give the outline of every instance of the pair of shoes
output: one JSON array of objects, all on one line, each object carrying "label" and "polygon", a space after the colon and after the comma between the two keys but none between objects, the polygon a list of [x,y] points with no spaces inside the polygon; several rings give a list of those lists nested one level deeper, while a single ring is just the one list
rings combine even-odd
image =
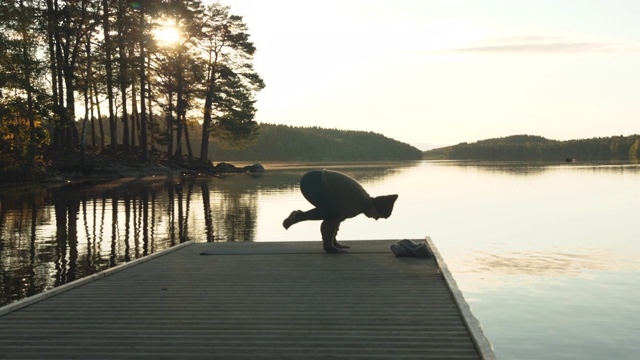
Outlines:
[{"label": "pair of shoes", "polygon": [[411,257],[426,258],[431,256],[431,255],[425,243],[416,243],[412,241],[407,239],[403,239],[391,245],[390,248],[393,253],[396,257]]}]

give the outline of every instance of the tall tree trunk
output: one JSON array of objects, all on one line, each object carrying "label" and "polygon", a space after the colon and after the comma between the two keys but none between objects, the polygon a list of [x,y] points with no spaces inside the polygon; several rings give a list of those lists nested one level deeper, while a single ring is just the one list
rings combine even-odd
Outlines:
[{"label": "tall tree trunk", "polygon": [[[60,113],[61,135],[61,141],[60,148],[65,148],[70,149],[72,146],[72,138],[70,126],[69,105],[69,101],[68,97],[69,93],[68,88],[65,94],[65,86],[71,85],[72,81],[72,74],[69,74],[64,68],[66,62],[64,56],[61,33],[56,25],[56,30],[54,34],[56,37],[56,55],[58,86],[58,101]],[[59,5],[57,0],[55,2],[56,14],[59,10]],[[67,96],[67,102],[65,105],[65,95]]]},{"label": "tall tree trunk", "polygon": [[[20,31],[22,56],[24,60],[23,82],[27,95],[27,114],[29,125],[29,142],[25,161],[29,165],[33,164],[35,159],[36,145],[36,140],[35,117],[34,111],[33,88],[32,83],[33,69],[30,57],[30,51],[31,43],[27,40],[29,35],[27,27],[22,19],[20,27],[19,25]],[[25,8],[23,0],[20,0],[19,4],[21,12],[25,13]]]},{"label": "tall tree trunk", "polygon": [[176,148],[174,157],[179,161],[182,161],[183,152],[182,151],[182,133],[183,127],[181,122],[182,116],[182,94],[181,92],[182,88],[180,83],[178,84],[177,101],[177,111],[176,132]]},{"label": "tall tree trunk", "polygon": [[31,89],[27,92],[27,104],[29,127],[30,127],[29,136],[29,143],[27,156],[26,161],[28,165],[34,164],[35,159],[36,147],[36,131],[34,115],[34,104],[33,97]]},{"label": "tall tree trunk", "polygon": [[[136,145],[136,140],[139,139],[139,116],[137,100],[137,94],[136,79],[132,79],[131,84],[131,145],[133,149]],[[130,60],[136,59],[135,52],[135,47],[132,43],[129,47],[129,54],[128,56]],[[131,76],[134,77],[134,73],[135,65],[131,65]]]},{"label": "tall tree trunk", "polygon": [[95,119],[95,115],[94,111],[96,104],[94,101],[93,91],[93,87],[92,84],[89,84],[89,92],[90,106],[91,136],[92,142],[92,146],[96,146],[96,138]]},{"label": "tall tree trunk", "polygon": [[187,127],[186,115],[182,115],[182,124],[184,128],[185,141],[186,143],[188,156],[188,160],[192,162],[193,157],[193,153],[189,136],[188,125]]},{"label": "tall tree trunk", "polygon": [[[86,144],[86,128],[90,113],[89,103],[90,101],[90,92],[89,94],[90,83],[93,77],[92,72],[92,63],[91,44],[90,39],[88,34],[85,45],[85,50],[87,58],[87,64],[86,75],[85,80],[83,84],[84,110],[85,115],[82,127],[81,139],[80,144],[81,142],[82,151],[84,151]],[[91,112],[93,110],[91,107]]]},{"label": "tall tree trunk", "polygon": [[114,153],[117,153],[117,124],[115,120],[113,100],[113,81],[112,58],[111,52],[112,50],[112,45],[110,33],[110,21],[108,0],[103,0],[103,24],[104,34],[105,56],[106,83],[107,87],[107,95],[108,101],[111,148]]},{"label": "tall tree trunk", "polygon": [[66,98],[66,110],[64,118],[67,124],[67,148],[72,149],[74,145],[79,142],[78,130],[75,125],[75,72],[78,57],[81,51],[81,45],[85,37],[90,33],[89,14],[87,10],[88,3],[86,0],[72,6],[68,1],[64,6],[72,8],[68,11],[71,15],[65,18],[63,32],[65,42],[62,47],[63,53],[63,60],[62,67],[64,75]]},{"label": "tall tree trunk", "polygon": [[210,129],[212,121],[213,98],[216,85],[216,65],[218,62],[218,50],[213,55],[209,54],[209,59],[207,79],[207,91],[205,97],[204,112],[201,147],[200,152],[200,161],[209,161],[208,155],[208,151],[210,135]]},{"label": "tall tree trunk", "polygon": [[129,125],[127,105],[127,81],[128,73],[125,39],[125,30],[124,17],[126,9],[123,0],[118,0],[118,7],[117,21],[118,33],[119,73],[119,80],[122,104],[123,139],[122,143],[125,151],[131,153],[131,147],[129,131]]},{"label": "tall tree trunk", "polygon": [[82,152],[84,153],[86,144],[86,136],[87,124],[89,120],[89,98],[88,87],[86,84],[83,88],[84,106],[84,116],[81,133],[80,136],[80,143]]},{"label": "tall tree trunk", "polygon": [[97,85],[94,81],[93,86],[93,91],[95,98],[95,103],[97,106],[96,108],[97,112],[97,116],[100,134],[100,145],[103,150],[105,147],[105,134],[103,121],[100,108],[101,110],[99,99],[99,95],[97,89]]},{"label": "tall tree trunk", "polygon": [[131,140],[130,138],[132,148],[135,148],[137,140],[139,137],[139,117],[137,99],[137,92],[136,81],[132,81],[131,92]]},{"label": "tall tree trunk", "polygon": [[[147,133],[147,118],[145,101],[146,93],[146,80],[145,57],[146,59],[145,50],[145,44],[144,39],[146,27],[144,5],[141,6],[140,13],[140,37],[139,35],[140,42],[139,47],[140,45],[140,102],[141,106],[140,117],[140,128],[141,132],[140,137],[140,145],[142,149],[142,156],[144,160],[150,160]],[[151,111],[151,104],[148,109]]]},{"label": "tall tree trunk", "polygon": [[[56,38],[55,34],[56,30],[56,23],[57,13],[54,8],[53,0],[47,0],[47,36],[48,42],[49,64],[49,68],[51,75],[51,87],[54,111],[59,116],[59,109],[60,105],[58,101],[57,71],[56,42]],[[59,125],[54,126],[54,138],[53,140],[54,146],[59,147],[61,144],[61,133]]]},{"label": "tall tree trunk", "polygon": [[166,118],[167,133],[168,137],[167,153],[167,159],[173,158],[174,138],[173,129],[174,125],[173,114],[173,92],[169,91],[168,101],[169,107],[167,111]]},{"label": "tall tree trunk", "polygon": [[55,112],[58,117],[58,123],[55,129],[54,142],[59,150],[63,149],[65,147],[67,135],[66,128],[68,125],[66,120],[67,116],[64,106],[64,96],[63,73],[62,69],[63,59],[61,43],[61,35],[57,24],[58,20],[57,14],[59,14],[59,5],[57,0],[52,3],[53,19],[53,32],[55,52],[55,76],[57,89],[53,92],[57,96],[56,101]]},{"label": "tall tree trunk", "polygon": [[[89,95],[88,86],[85,81],[85,85],[83,87],[84,109],[84,117],[83,121],[81,134],[80,139],[81,148],[83,152],[85,151],[86,141],[86,130],[89,119],[90,108],[89,107]],[[88,75],[86,80],[88,82]]]},{"label": "tall tree trunk", "polygon": [[[144,108],[141,102],[141,128],[143,133],[141,135],[141,144],[147,143],[145,145],[147,153],[148,153],[149,149],[153,149],[155,145],[155,135],[149,132],[150,127],[158,122],[154,118],[152,102],[152,91],[151,84],[145,82],[147,85],[148,91],[143,93],[147,96],[148,102],[148,118],[145,110],[143,112]],[[150,56],[148,61],[150,64]],[[143,92],[141,89],[141,95]]]},{"label": "tall tree trunk", "polygon": [[65,64],[65,76],[66,104],[65,118],[66,126],[65,130],[66,134],[66,149],[72,149],[77,139],[77,133],[75,127],[75,97],[73,81],[73,73],[71,67]]},{"label": "tall tree trunk", "polygon": [[208,157],[208,152],[210,133],[209,135],[212,118],[212,111],[213,97],[214,81],[215,80],[211,79],[208,88],[205,99],[204,111],[204,115],[202,127],[202,135],[200,153],[200,160],[204,162],[207,161],[211,161]]}]

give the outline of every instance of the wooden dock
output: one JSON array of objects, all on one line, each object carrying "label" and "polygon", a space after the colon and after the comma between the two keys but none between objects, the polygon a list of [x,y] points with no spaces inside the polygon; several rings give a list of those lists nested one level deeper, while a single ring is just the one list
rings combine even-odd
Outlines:
[{"label": "wooden dock", "polygon": [[[320,358],[363,359],[495,359],[495,355],[432,242],[427,238],[435,258],[395,258],[389,249],[392,240],[342,242],[352,247],[347,254],[327,255],[322,252],[320,242],[270,243],[190,243],[126,264],[16,303],[0,308],[0,359],[316,359]],[[215,255],[200,255],[207,250]]]}]

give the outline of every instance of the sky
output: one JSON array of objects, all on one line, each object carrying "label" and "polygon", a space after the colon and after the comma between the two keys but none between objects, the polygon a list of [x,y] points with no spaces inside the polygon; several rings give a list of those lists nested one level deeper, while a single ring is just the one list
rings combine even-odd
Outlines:
[{"label": "sky", "polygon": [[221,0],[222,4],[231,6],[231,14],[243,16],[257,50],[254,59],[255,70],[265,79],[266,88],[257,95],[257,122],[266,123],[371,131],[424,148],[424,144],[448,145],[519,134],[538,135],[557,140],[640,134],[640,1],[634,0],[325,0],[321,1],[279,0]]}]

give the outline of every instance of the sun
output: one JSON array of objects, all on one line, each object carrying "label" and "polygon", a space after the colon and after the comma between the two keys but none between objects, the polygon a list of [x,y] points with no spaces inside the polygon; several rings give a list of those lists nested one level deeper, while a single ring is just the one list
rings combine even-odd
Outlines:
[{"label": "sun", "polygon": [[155,39],[161,44],[167,46],[171,46],[175,45],[180,41],[181,37],[181,32],[177,26],[173,23],[167,23],[158,28],[153,31]]}]

